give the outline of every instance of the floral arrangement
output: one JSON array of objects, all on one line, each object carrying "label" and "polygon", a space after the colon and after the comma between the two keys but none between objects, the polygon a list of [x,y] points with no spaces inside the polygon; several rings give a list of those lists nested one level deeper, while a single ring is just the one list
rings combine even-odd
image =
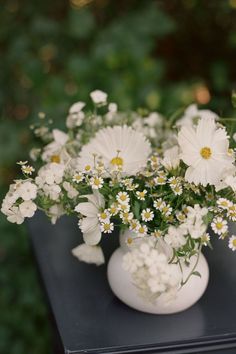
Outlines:
[{"label": "floral arrangement", "polygon": [[[41,138],[44,144],[42,148],[33,148],[29,154],[34,164],[39,166],[36,174],[35,168],[26,161],[19,161],[23,176],[12,184],[2,204],[1,210],[10,222],[21,224],[25,219],[33,216],[37,209],[44,211],[54,224],[61,215],[76,215],[78,219],[78,226],[83,233],[84,243],[71,251],[80,260],[98,265],[104,263],[104,256],[99,245],[102,235],[111,237],[115,227],[119,227],[121,231],[130,230],[130,237],[126,239],[129,250],[124,256],[123,267],[132,274],[133,282],[141,291],[144,296],[152,300],[164,292],[171,296],[193,276],[201,276],[195,270],[199,255],[203,246],[211,246],[209,231],[210,227],[218,237],[223,240],[228,236],[228,223],[236,220],[236,174],[234,150],[230,148],[230,138],[218,115],[208,110],[200,110],[194,105],[168,119],[155,112],[119,112],[116,103],[108,103],[107,93],[97,90],[90,94],[93,108],[85,112],[85,102],[76,102],[70,109],[66,120],[67,132],[49,128],[44,114],[39,114],[40,124],[33,127],[36,136]],[[181,270],[181,264],[188,264],[194,255],[196,259],[194,266],[190,269],[188,277],[184,280]],[[228,245],[234,252],[236,249],[236,235],[228,238]]]}]

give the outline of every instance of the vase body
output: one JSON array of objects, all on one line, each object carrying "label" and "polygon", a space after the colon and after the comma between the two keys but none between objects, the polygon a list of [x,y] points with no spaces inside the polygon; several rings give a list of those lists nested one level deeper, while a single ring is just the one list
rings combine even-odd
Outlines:
[{"label": "vase body", "polygon": [[[200,254],[199,260],[195,270],[201,274],[201,277],[194,275],[191,276],[186,284],[177,292],[177,296],[170,302],[166,303],[165,298],[161,294],[154,303],[150,302],[139,295],[138,290],[133,283],[131,274],[123,269],[122,264],[124,254],[128,251],[128,247],[126,245],[125,239],[129,237],[130,231],[127,231],[121,235],[120,240],[121,247],[118,248],[112,255],[108,264],[108,280],[113,293],[122,301],[129,306],[140,311],[153,314],[167,314],[176,313],[185,310],[193,305],[198,301],[205,291],[209,280],[209,268],[206,260],[203,254]],[[183,264],[182,266],[183,270],[183,277],[185,280],[190,271],[193,267],[196,261],[196,257],[192,257],[190,260],[190,266],[188,267]]]}]

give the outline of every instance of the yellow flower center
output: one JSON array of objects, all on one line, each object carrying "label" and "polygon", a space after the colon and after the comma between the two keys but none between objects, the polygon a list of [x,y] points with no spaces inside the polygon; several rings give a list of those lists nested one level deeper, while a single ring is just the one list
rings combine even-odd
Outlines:
[{"label": "yellow flower center", "polygon": [[100,184],[100,180],[97,178],[95,178],[94,181],[94,185],[99,186]]},{"label": "yellow flower center", "polygon": [[145,233],[145,231],[144,227],[141,226],[138,231],[140,232],[138,233]]},{"label": "yellow flower center", "polygon": [[61,160],[59,155],[52,155],[51,158],[51,162],[58,163],[60,163]]},{"label": "yellow flower center", "polygon": [[151,215],[150,212],[145,212],[144,215],[145,218],[148,219],[149,219]]},{"label": "yellow flower center", "polygon": [[107,214],[103,212],[103,213],[100,214],[100,218],[102,219],[106,219],[107,218]]},{"label": "yellow flower center", "polygon": [[223,226],[224,225],[220,222],[217,222],[216,224],[216,228],[219,230],[221,230]]},{"label": "yellow flower center", "polygon": [[127,196],[122,194],[120,197],[121,202],[122,201],[126,201],[127,200]]},{"label": "yellow flower center", "polygon": [[200,155],[205,159],[209,159],[211,157],[212,153],[211,149],[208,147],[203,147],[200,151]]},{"label": "yellow flower center", "polygon": [[236,239],[234,239],[232,243],[235,248],[236,246]]},{"label": "yellow flower center", "polygon": [[116,166],[123,166],[123,159],[122,158],[117,156],[118,157],[111,158],[113,159],[109,162],[113,165]]},{"label": "yellow flower center", "polygon": [[127,243],[130,244],[133,242],[132,238],[130,236],[127,240]]},{"label": "yellow flower center", "polygon": [[110,229],[110,224],[106,223],[103,225],[105,231],[109,231]]},{"label": "yellow flower center", "polygon": [[90,171],[91,170],[91,166],[90,165],[86,165],[85,167],[85,171]]}]

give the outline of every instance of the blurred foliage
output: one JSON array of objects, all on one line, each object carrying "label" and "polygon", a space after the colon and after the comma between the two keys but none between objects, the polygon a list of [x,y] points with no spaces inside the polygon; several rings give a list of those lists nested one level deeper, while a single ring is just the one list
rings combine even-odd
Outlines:
[{"label": "blurred foliage", "polygon": [[[1,109],[0,126],[0,183],[5,186],[16,176],[15,162],[20,159],[25,159],[30,146],[33,142],[28,126],[36,121],[38,111],[44,111],[58,127],[63,127],[65,116],[70,104],[78,100],[87,100],[89,91],[99,88],[109,93],[111,100],[117,101],[121,109],[130,109],[144,107],[170,115],[178,108],[189,104],[194,101],[213,109],[223,116],[232,115],[231,93],[236,83],[236,0],[217,0],[211,1],[195,0],[121,0],[117,1],[101,0],[59,0],[55,2],[30,0],[6,0],[1,4],[0,21],[0,67],[0,105]],[[25,228],[9,225],[1,215],[0,278],[0,306],[1,310],[0,353],[9,352],[9,345],[13,354],[33,353],[46,353],[49,347],[47,321],[40,293],[36,285],[35,273],[32,269],[28,243]]]}]

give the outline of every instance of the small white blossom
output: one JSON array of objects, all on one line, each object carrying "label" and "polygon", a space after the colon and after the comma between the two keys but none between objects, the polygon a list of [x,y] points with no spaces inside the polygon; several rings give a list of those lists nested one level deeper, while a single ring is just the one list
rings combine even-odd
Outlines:
[{"label": "small white blossom", "polygon": [[21,224],[23,223],[24,219],[24,218],[20,212],[19,207],[17,207],[13,206],[8,212],[7,216],[7,220],[12,223]]},{"label": "small white blossom", "polygon": [[91,98],[94,103],[98,105],[106,104],[107,100],[107,94],[104,92],[100,90],[96,90],[92,92],[91,91],[90,96]]},{"label": "small white blossom", "polygon": [[63,188],[66,190],[68,198],[72,199],[78,196],[79,193],[69,182],[65,181],[63,183]]},{"label": "small white blossom", "polygon": [[25,201],[27,201],[35,199],[37,195],[37,186],[34,184],[28,181],[21,183],[17,189],[18,196],[20,197]]},{"label": "small white blossom", "polygon": [[21,214],[24,218],[26,217],[30,218],[34,215],[37,208],[36,204],[30,200],[29,201],[25,201],[19,205],[19,210]]}]

